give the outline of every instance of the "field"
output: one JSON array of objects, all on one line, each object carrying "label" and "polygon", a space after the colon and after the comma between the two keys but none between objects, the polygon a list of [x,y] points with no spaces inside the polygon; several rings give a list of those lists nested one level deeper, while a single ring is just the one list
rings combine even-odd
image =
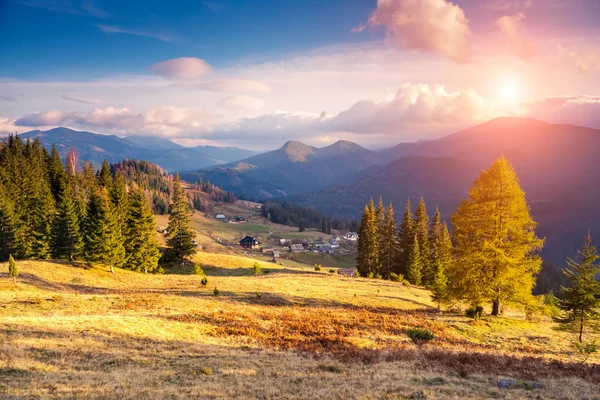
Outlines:
[{"label": "field", "polygon": [[[320,273],[298,262],[282,266],[237,255],[200,253],[197,261],[204,265],[209,284],[201,286],[201,277],[185,270],[159,275],[149,275],[117,269],[114,275],[102,267],[86,267],[65,263],[24,261],[18,263],[21,274],[16,285],[3,272],[0,276],[0,398],[121,398],[128,399],[181,398],[355,398],[359,399],[442,398],[600,398],[600,360],[597,356],[583,364],[572,348],[573,334],[556,329],[556,325],[542,316],[530,321],[517,314],[474,321],[455,313],[438,313],[425,290],[391,282],[341,277],[324,269]],[[420,352],[406,337],[407,328],[427,327],[436,338]],[[518,380],[512,389],[499,388],[498,381],[507,378]],[[251,268],[258,261],[263,274],[254,275]],[[0,264],[0,271],[7,270],[6,264]]]}]

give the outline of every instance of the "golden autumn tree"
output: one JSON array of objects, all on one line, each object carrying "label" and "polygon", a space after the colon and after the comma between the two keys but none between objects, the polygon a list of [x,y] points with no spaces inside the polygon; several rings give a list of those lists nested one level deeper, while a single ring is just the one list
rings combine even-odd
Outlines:
[{"label": "golden autumn tree", "polygon": [[536,254],[543,247],[543,240],[538,238],[535,233],[536,223],[531,217],[529,208],[515,172],[508,160],[503,157],[497,160],[475,180],[469,191],[468,199],[462,201],[452,218],[456,243],[455,260],[448,272],[451,285],[450,292],[453,298],[469,302],[473,306],[488,302],[492,302],[492,315],[499,315],[501,302],[511,302],[525,304],[531,299],[531,292],[535,282],[535,277],[541,268],[541,258]]}]

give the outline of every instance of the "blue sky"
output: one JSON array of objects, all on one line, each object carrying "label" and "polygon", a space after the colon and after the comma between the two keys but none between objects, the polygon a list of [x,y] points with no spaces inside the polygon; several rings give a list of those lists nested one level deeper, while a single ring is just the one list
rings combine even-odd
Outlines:
[{"label": "blue sky", "polygon": [[324,146],[338,139],[352,140],[368,147],[379,147],[400,142],[434,138],[504,115],[531,117],[557,122],[600,127],[600,2],[591,0],[297,0],[115,1],[111,0],[0,0],[0,134],[63,126],[106,134],[163,136],[183,144],[235,145],[257,149],[274,148],[291,139]]}]

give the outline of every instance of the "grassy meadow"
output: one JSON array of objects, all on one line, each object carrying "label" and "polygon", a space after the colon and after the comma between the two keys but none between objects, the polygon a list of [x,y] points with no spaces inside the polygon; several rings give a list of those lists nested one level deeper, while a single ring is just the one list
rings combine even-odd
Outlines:
[{"label": "grassy meadow", "polygon": [[[203,287],[200,276],[191,274],[191,267],[156,276],[117,269],[114,275],[102,267],[85,267],[68,263],[24,261],[18,263],[20,274],[16,286],[5,272],[0,277],[0,398],[92,398],[96,399],[217,398],[354,398],[358,399],[445,398],[599,398],[600,357],[596,356],[583,364],[572,346],[573,334],[559,330],[546,316],[529,320],[518,314],[472,320],[455,313],[439,313],[426,290],[387,281],[347,278],[292,262],[279,265],[240,255],[200,253],[196,259],[204,266],[208,283]],[[407,328],[423,327],[432,331],[436,338],[420,353],[406,336]],[[499,389],[497,379],[510,378],[520,380],[514,389]],[[251,268],[258,261],[263,273],[256,276]],[[6,264],[0,264],[0,271],[8,270]]]}]

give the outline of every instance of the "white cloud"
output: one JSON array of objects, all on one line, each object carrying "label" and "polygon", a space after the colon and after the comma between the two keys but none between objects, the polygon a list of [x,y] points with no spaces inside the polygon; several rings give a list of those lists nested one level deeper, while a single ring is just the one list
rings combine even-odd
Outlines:
[{"label": "white cloud", "polygon": [[198,78],[211,72],[212,68],[207,62],[199,58],[185,57],[168,60],[151,65],[148,69],[152,72],[167,79],[189,79]]},{"label": "white cloud", "polygon": [[248,96],[244,95],[233,95],[222,98],[218,101],[217,105],[221,107],[240,110],[253,111],[263,108],[264,104],[262,100]]},{"label": "white cloud", "polygon": [[[442,53],[458,63],[465,63],[471,58],[470,42],[471,30],[464,12],[459,6],[445,0],[378,0],[376,9],[371,15],[368,21],[371,26],[384,25],[388,36],[394,43],[407,48]],[[364,25],[358,25],[354,31],[360,31],[364,29]]]},{"label": "white cloud", "polygon": [[165,42],[172,42],[173,38],[169,35],[164,34],[160,34],[148,31],[138,30],[129,29],[111,25],[97,24],[96,27],[103,32],[109,34],[117,33],[120,34],[125,34],[137,36],[147,37],[159,40]]},{"label": "white cloud", "polygon": [[103,109],[98,108],[88,112],[65,112],[54,110],[32,113],[14,121],[14,126],[25,127],[39,127],[68,126],[80,129],[89,129],[104,133],[131,134],[149,134],[159,136],[171,136],[186,137],[186,135],[195,135],[208,129],[208,124],[215,116],[210,113],[200,109],[166,106],[148,107],[143,114],[125,107],[115,107],[111,106]]},{"label": "white cloud", "polygon": [[79,103],[88,104],[99,104],[103,102],[99,99],[91,98],[72,94],[65,94],[61,96],[64,99]]},{"label": "white cloud", "polygon": [[600,128],[600,96],[554,96],[548,97],[541,100],[525,105],[530,116],[554,123],[567,123],[596,128]]},{"label": "white cloud", "polygon": [[266,93],[270,91],[270,87],[262,82],[244,79],[223,79],[211,81],[203,82],[194,85],[195,88],[205,90],[221,92],[236,93]]},{"label": "white cloud", "polygon": [[591,49],[587,48],[579,51],[568,51],[563,45],[559,44],[556,47],[558,55],[562,57],[567,57],[572,60],[577,68],[580,72],[585,73],[591,70],[594,71],[600,71],[600,55],[595,49]]},{"label": "white cloud", "polygon": [[536,53],[534,45],[526,39],[527,32],[523,22],[526,16],[522,13],[518,13],[511,16],[503,16],[497,19],[496,24],[510,44],[513,51],[519,58],[526,61],[532,58]]}]

